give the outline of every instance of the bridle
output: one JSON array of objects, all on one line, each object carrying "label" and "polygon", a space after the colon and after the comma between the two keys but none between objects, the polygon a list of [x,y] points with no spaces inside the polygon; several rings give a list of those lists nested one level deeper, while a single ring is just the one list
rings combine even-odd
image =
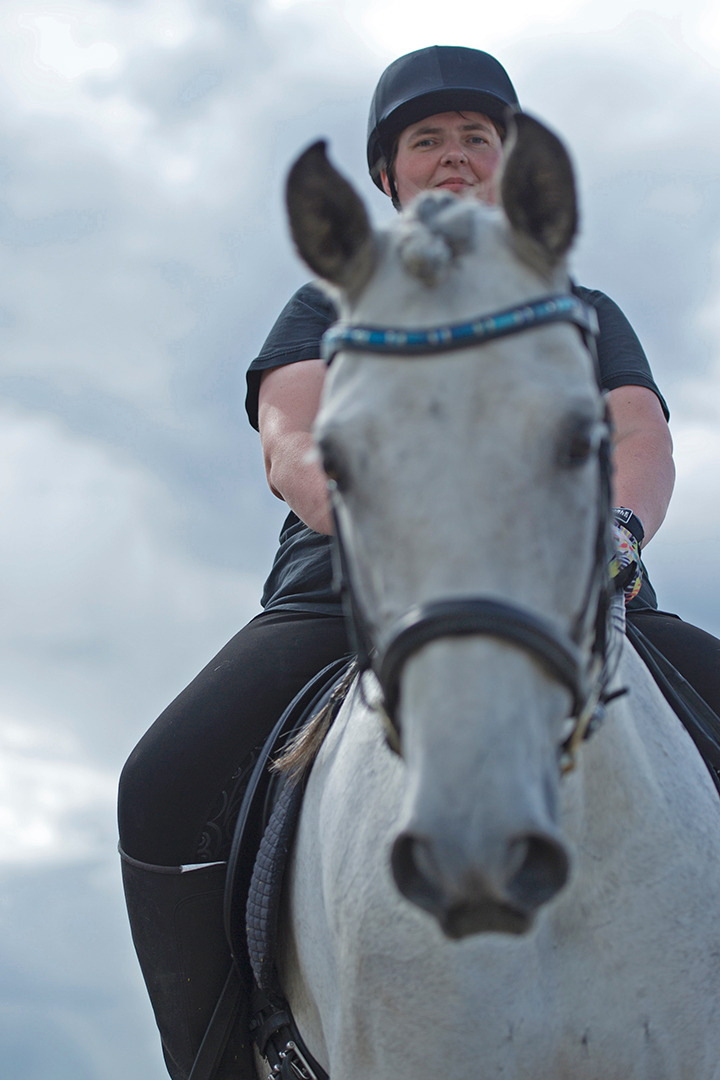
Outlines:
[{"label": "bridle", "polygon": [[[391,748],[401,752],[401,735],[397,713],[403,665],[423,646],[441,638],[484,635],[502,640],[528,652],[549,675],[568,689],[572,698],[571,727],[559,750],[563,772],[573,768],[576,748],[600,723],[609,695],[606,689],[612,673],[608,668],[608,616],[612,591],[608,566],[609,556],[610,466],[609,437],[607,433],[599,443],[600,489],[594,563],[583,602],[567,634],[536,614],[506,602],[481,596],[449,597],[414,606],[392,625],[379,642],[374,641],[353,583],[339,521],[338,506],[339,496],[333,481],[329,482],[335,527],[336,582],[343,596],[361,670],[374,670],[384,696],[380,708]],[[391,356],[432,355],[480,344],[552,323],[565,322],[577,325],[592,359],[599,386],[596,340],[599,330],[595,311],[572,294],[560,294],[458,324],[415,330],[339,324],[330,328],[323,337],[322,354],[328,365],[339,351],[357,351]]]}]

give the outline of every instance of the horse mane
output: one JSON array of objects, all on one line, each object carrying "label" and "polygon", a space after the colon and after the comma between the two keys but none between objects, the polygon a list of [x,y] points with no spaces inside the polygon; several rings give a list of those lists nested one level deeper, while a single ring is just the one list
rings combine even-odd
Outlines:
[{"label": "horse mane", "polygon": [[312,765],[333,722],[336,717],[359,670],[358,662],[355,658],[335,687],[324,705],[301,729],[289,742],[282,752],[273,762],[271,768],[275,771],[288,774],[295,780],[302,778]]}]

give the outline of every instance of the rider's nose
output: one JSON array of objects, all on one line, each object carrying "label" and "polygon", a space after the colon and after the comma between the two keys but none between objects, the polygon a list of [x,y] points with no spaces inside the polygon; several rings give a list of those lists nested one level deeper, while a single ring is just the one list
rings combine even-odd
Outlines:
[{"label": "rider's nose", "polygon": [[451,144],[446,147],[443,156],[443,163],[451,164],[467,162],[467,157],[464,148],[459,144]]}]

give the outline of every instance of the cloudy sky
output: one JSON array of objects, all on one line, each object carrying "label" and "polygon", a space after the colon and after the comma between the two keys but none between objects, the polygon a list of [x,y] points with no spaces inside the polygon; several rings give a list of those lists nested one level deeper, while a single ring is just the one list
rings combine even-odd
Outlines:
[{"label": "cloudy sky", "polygon": [[549,0],[483,5],[458,1],[442,26],[439,5],[406,0],[3,0],[0,15],[0,557],[4,568],[0,588],[0,1080],[122,1080],[131,1069],[148,1080],[165,1075],[123,922],[114,849],[113,792],[123,759],[155,716],[256,609],[283,511],[265,487],[257,437],[244,419],[244,373],[282,305],[306,276],[290,250],[280,205],[284,173],[296,153],[318,135],[329,137],[334,158],[365,195],[378,222],[390,219],[390,209],[363,172],[364,123],[370,94],[385,64],[404,51],[434,43],[470,45],[493,50],[509,69],[522,102],[565,137],[577,161],[584,223],[574,262],[578,279],[615,297],[640,334],[672,413],[679,479],[671,513],[646,557],[663,606],[720,635],[720,147],[716,136],[720,97],[720,11],[699,1]]}]

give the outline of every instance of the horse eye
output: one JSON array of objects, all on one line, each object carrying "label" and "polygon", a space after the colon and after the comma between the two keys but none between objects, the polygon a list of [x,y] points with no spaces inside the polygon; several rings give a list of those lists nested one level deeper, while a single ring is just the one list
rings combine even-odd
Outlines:
[{"label": "horse eye", "polygon": [[349,475],[347,467],[338,448],[329,442],[322,440],[319,446],[321,457],[322,466],[327,478],[335,484],[338,491],[342,492],[347,490],[349,486]]},{"label": "horse eye", "polygon": [[587,421],[582,421],[573,425],[565,434],[561,443],[558,457],[560,465],[569,468],[577,467],[586,463],[599,445],[602,434],[601,425]]}]

